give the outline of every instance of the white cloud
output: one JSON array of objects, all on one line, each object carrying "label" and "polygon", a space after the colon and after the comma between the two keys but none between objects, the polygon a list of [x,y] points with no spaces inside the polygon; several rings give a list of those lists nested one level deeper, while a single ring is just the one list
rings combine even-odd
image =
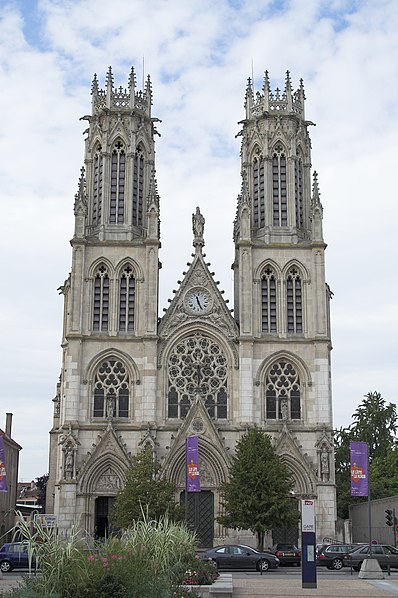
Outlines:
[{"label": "white cloud", "polygon": [[329,245],[326,258],[327,279],[335,295],[332,302],[334,411],[336,426],[347,425],[358,403],[369,390],[380,390],[387,401],[395,401],[395,365],[392,355],[397,354],[398,323],[395,315],[397,299],[395,226],[398,212],[393,185],[398,132],[397,103],[397,50],[398,6],[395,0],[361,1],[292,0],[288,2],[149,0],[48,0],[28,3],[19,1],[0,7],[0,109],[3,116],[0,132],[1,250],[3,270],[0,298],[2,391],[0,427],[6,411],[14,411],[14,436],[25,447],[21,457],[21,476],[27,480],[43,474],[47,468],[47,436],[51,423],[52,403],[61,363],[62,300],[55,291],[69,273],[71,254],[68,242],[73,233],[73,202],[83,158],[83,132],[87,124],[78,119],[90,111],[90,84],[95,71],[103,87],[108,66],[112,64],[116,85],[126,86],[131,65],[135,65],[138,84],[141,88],[143,56],[154,86],[153,114],[164,121],[157,126],[162,137],[156,141],[158,186],[161,199],[162,242],[161,299],[164,307],[192,252],[191,215],[198,204],[206,218],[206,254],[228,297],[232,298],[232,225],[240,182],[238,121],[244,118],[243,102],[247,77],[254,73],[257,88],[262,84],[263,71],[269,69],[272,87],[284,87],[285,73],[289,68],[294,88],[302,76],[307,94],[306,117],[318,125],[310,129],[313,145],[313,168],[318,171],[324,214],[324,235]]}]

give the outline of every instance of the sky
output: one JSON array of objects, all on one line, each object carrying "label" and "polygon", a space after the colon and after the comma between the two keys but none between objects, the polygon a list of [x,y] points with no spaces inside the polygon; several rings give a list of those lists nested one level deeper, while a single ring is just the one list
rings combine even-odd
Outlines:
[{"label": "sky", "polygon": [[272,89],[284,87],[285,73],[289,69],[294,90],[303,78],[306,96],[306,118],[317,124],[310,128],[313,170],[317,171],[324,213],[324,236],[327,243],[326,277],[332,291],[332,380],[335,428],[350,425],[353,413],[367,392],[377,390],[387,402],[397,403],[398,311],[397,236],[398,100],[398,2],[392,0],[137,0],[0,0],[0,248],[2,275],[0,279],[0,377],[0,427],[4,429],[7,411],[13,413],[13,437],[23,448],[20,454],[20,480],[29,481],[48,472],[48,434],[52,424],[52,403],[61,366],[62,298],[57,290],[70,272],[74,198],[84,157],[84,133],[87,123],[78,119],[91,111],[91,82],[96,72],[102,89],[108,67],[112,65],[115,85],[126,87],[131,66],[135,67],[139,89],[149,73],[153,89],[153,116],[160,118],[156,143],[156,169],[161,208],[160,316],[192,254],[191,216],[198,205],[205,218],[205,253],[227,298],[232,301],[233,222],[240,185],[240,143],[238,122],[244,118],[243,100],[248,77],[253,77],[256,91],[261,89],[264,71],[268,70]]}]

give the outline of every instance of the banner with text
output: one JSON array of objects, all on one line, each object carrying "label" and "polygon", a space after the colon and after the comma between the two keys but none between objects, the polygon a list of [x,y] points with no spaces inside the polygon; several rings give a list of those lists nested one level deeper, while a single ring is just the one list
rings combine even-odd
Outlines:
[{"label": "banner with text", "polygon": [[7,492],[6,469],[5,454],[4,443],[4,439],[2,435],[0,435],[0,492]]},{"label": "banner with text", "polygon": [[356,497],[364,497],[368,496],[368,443],[364,442],[350,442],[350,462],[351,496]]},{"label": "banner with text", "polygon": [[190,436],[186,438],[186,488],[187,492],[200,492],[200,474],[199,470],[198,447],[198,436]]}]

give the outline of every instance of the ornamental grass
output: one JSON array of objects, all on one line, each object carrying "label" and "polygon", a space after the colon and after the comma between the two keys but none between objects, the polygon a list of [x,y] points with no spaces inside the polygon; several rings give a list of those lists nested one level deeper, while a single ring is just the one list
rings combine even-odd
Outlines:
[{"label": "ornamental grass", "polygon": [[[56,528],[48,528],[38,521],[33,531],[19,513],[19,521],[15,529],[19,537],[28,543],[28,549],[32,568],[36,562],[37,574],[35,578],[25,578],[21,587],[7,595],[11,598],[170,598],[183,598],[188,595],[184,583],[193,576],[186,573],[197,570],[201,565],[195,557],[196,542],[195,537],[183,524],[170,521],[166,516],[155,522],[146,518],[136,522],[117,537],[112,536],[101,542],[95,542],[84,533],[78,524],[72,525],[67,534],[59,532]],[[194,592],[189,594],[191,598],[201,595]]]}]

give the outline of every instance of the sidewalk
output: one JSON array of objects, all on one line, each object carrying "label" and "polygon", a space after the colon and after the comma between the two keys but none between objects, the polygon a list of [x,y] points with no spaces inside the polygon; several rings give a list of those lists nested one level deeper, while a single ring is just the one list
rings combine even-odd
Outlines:
[{"label": "sidewalk", "polygon": [[[301,578],[272,579],[272,575],[254,576],[233,580],[233,598],[317,598],[377,598],[398,596],[398,578],[393,579],[386,576],[385,580],[362,580],[356,577],[351,579],[343,578],[329,579],[318,579],[317,588],[313,589],[302,589]],[[5,593],[18,585],[20,581],[3,576],[0,580],[0,592]]]},{"label": "sidewalk", "polygon": [[233,598],[247,597],[254,598],[261,597],[288,598],[372,598],[398,596],[398,579],[385,578],[384,580],[362,580],[358,578],[349,579],[343,578],[317,580],[317,588],[311,589],[303,589],[301,579],[297,578],[283,579],[272,579],[272,575],[265,575],[258,577],[249,577],[245,579],[233,579]]}]

